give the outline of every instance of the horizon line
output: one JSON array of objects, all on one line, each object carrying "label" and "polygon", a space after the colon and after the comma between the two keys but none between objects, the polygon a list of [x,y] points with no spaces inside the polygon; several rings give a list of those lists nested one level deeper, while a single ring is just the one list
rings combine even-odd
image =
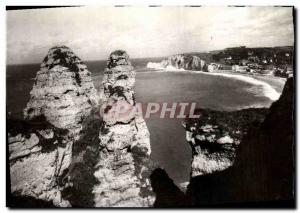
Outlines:
[{"label": "horizon line", "polygon": [[[155,58],[166,58],[173,55],[187,54],[196,53],[210,53],[216,51],[220,51],[225,50],[230,48],[234,48],[245,47],[250,49],[259,48],[272,48],[287,47],[291,47],[295,48],[295,43],[294,41],[294,45],[290,45],[276,46],[268,46],[252,47],[248,47],[244,45],[240,45],[231,47],[227,47],[222,49],[218,49],[206,51],[192,52],[186,52],[178,53],[166,56],[162,56],[146,57],[137,57],[131,58],[131,60],[138,59],[145,59],[150,58],[148,59]],[[41,63],[43,62],[39,62],[23,63],[7,63],[6,61],[6,66],[11,65],[32,65]],[[84,60],[80,59],[84,62],[91,62],[100,61],[109,60],[107,59],[98,59]]]}]

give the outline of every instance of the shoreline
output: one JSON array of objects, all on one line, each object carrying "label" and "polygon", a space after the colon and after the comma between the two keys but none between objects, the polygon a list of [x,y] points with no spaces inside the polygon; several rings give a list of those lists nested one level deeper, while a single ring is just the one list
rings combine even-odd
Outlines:
[{"label": "shoreline", "polygon": [[278,77],[270,75],[258,74],[257,72],[256,74],[244,72],[234,72],[230,70],[220,70],[212,72],[215,73],[222,73],[236,75],[240,75],[249,77],[262,81],[271,85],[277,92],[281,93],[285,84],[286,80],[286,78]]},{"label": "shoreline", "polygon": [[141,73],[174,72],[186,73],[197,74],[201,73],[202,74],[218,76],[222,76],[228,78],[233,78],[253,85],[262,86],[264,92],[264,96],[268,98],[272,101],[274,101],[278,100],[281,94],[283,87],[285,83],[286,79],[272,76],[268,75],[251,74],[243,73],[236,73],[228,70],[220,71],[208,72],[198,71],[179,69],[168,67],[165,69],[158,69],[154,71],[142,71]]}]

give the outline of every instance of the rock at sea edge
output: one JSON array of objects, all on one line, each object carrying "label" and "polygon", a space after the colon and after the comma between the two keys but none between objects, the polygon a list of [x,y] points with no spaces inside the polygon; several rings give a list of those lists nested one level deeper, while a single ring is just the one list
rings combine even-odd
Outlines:
[{"label": "rock at sea edge", "polygon": [[[41,66],[37,73],[33,87],[30,93],[30,99],[24,111],[25,121],[8,121],[8,135],[11,185],[11,192],[13,196],[22,197],[39,201],[39,200],[51,203],[55,206],[64,207],[70,207],[70,202],[64,198],[61,192],[66,186],[68,179],[67,175],[72,156],[72,147],[74,142],[79,139],[83,120],[97,103],[98,100],[96,91],[91,78],[91,74],[84,63],[68,48],[64,46],[58,46],[50,49]],[[20,203],[19,207],[25,206]]]},{"label": "rock at sea edge", "polygon": [[118,113],[114,114],[114,110],[120,105],[125,105],[130,109],[136,105],[134,97],[135,70],[130,63],[128,54],[124,51],[119,50],[112,52],[109,57],[102,84],[101,95],[102,98],[101,103],[104,110],[103,119],[103,125],[99,134],[100,143],[99,148],[99,160],[96,169],[95,176],[99,183],[93,188],[95,207],[148,207],[153,205],[154,199],[149,180],[150,171],[148,167],[150,161],[149,157],[151,152],[150,143],[150,136],[144,119],[135,113],[120,115]]}]

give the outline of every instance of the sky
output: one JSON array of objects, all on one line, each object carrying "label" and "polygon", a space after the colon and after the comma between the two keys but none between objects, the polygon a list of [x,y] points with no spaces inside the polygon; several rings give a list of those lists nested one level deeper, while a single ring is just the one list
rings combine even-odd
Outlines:
[{"label": "sky", "polygon": [[156,57],[164,57],[174,54],[189,52],[201,52],[238,46],[257,47],[267,47],[293,45],[294,39],[292,7],[187,7],[180,6],[146,7],[139,7],[87,6],[80,7],[38,9],[7,11],[7,64],[41,63],[50,48],[57,45],[65,45],[71,48],[83,61],[94,60],[102,60],[107,59],[109,54],[116,49],[122,49],[127,51],[131,58]]}]

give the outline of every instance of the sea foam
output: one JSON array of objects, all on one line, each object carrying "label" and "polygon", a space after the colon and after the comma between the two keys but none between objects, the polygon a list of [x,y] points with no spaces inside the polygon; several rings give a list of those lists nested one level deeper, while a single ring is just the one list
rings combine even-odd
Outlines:
[{"label": "sea foam", "polygon": [[232,78],[239,80],[255,85],[262,86],[263,88],[263,90],[264,96],[268,97],[270,100],[274,101],[278,100],[281,94],[276,91],[271,85],[263,81],[258,80],[254,78],[247,76],[233,74],[223,73],[205,73],[205,74],[221,76],[225,77]]},{"label": "sea foam", "polygon": [[146,66],[147,68],[154,69],[162,70],[166,68],[164,67],[163,67],[161,63],[149,62],[148,62]]},{"label": "sea foam", "polygon": [[[278,100],[281,94],[274,89],[271,85],[263,81],[247,76],[235,74],[223,73],[202,72],[197,71],[185,70],[181,68],[181,69],[176,68],[172,66],[168,65],[167,67],[163,69],[160,66],[160,70],[157,72],[182,72],[195,74],[199,74],[199,73],[208,75],[223,76],[223,77],[232,78],[249,83],[250,84],[260,86],[263,88],[263,95],[273,101],[274,101]],[[152,63],[155,64],[158,68],[159,63]]]}]

